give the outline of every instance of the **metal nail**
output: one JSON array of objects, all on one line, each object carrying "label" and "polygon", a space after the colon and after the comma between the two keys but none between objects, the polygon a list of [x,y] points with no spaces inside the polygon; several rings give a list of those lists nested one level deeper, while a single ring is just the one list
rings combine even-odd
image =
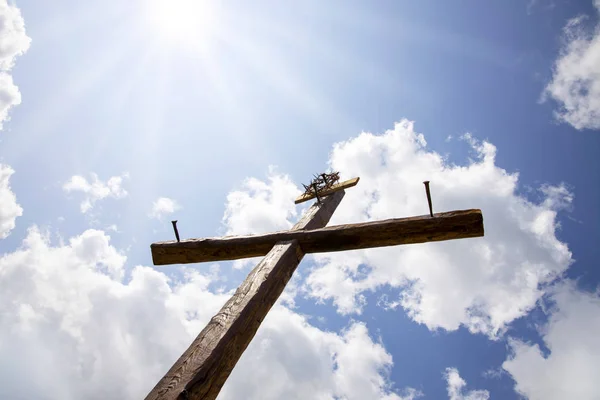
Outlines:
[{"label": "metal nail", "polygon": [[180,238],[177,226],[177,220],[173,220],[175,221],[171,221],[172,223],[175,234],[178,243],[179,241],[180,243]]},{"label": "metal nail", "polygon": [[435,216],[433,214],[432,207],[432,203],[430,191],[430,185],[429,187],[430,181],[425,181],[423,182],[425,186],[428,203],[430,215],[431,217]]}]

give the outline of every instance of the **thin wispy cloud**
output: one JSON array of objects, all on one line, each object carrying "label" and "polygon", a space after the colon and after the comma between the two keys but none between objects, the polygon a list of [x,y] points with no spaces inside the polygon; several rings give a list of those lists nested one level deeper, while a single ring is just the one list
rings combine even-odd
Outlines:
[{"label": "thin wispy cloud", "polygon": [[114,176],[105,181],[100,180],[95,173],[90,173],[90,180],[80,175],[73,175],[63,186],[63,190],[68,193],[81,193],[84,198],[80,205],[80,209],[82,213],[86,213],[91,210],[97,201],[108,198],[119,199],[126,197],[128,193],[123,187],[123,181],[128,178],[128,174],[124,174],[120,176]]},{"label": "thin wispy cloud", "polygon": [[488,390],[466,390],[467,383],[460,375],[458,370],[455,368],[447,368],[444,375],[447,383],[448,400],[488,400],[490,397]]},{"label": "thin wispy cloud", "polygon": [[166,216],[172,214],[178,210],[182,207],[173,199],[165,197],[160,197],[153,202],[152,209],[149,215],[152,218],[157,219],[161,219]]}]

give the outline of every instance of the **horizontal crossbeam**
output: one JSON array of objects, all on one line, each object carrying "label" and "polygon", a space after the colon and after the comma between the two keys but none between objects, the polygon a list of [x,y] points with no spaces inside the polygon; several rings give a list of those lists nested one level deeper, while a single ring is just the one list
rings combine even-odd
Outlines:
[{"label": "horizontal crossbeam", "polygon": [[483,217],[480,209],[472,209],[433,214],[435,217],[422,216],[334,226],[310,230],[287,231],[245,236],[233,236],[218,238],[190,239],[179,242],[174,241],[153,243],[151,249],[154,265],[160,265],[211,262],[262,256],[266,255],[277,242],[297,240],[304,253],[321,253],[410,244],[467,238],[480,237],[484,235]]}]

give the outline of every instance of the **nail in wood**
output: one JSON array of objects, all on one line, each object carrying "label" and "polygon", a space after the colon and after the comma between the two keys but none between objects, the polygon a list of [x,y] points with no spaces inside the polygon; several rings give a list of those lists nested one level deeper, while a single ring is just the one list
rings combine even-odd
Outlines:
[{"label": "nail in wood", "polygon": [[178,242],[180,242],[180,238],[177,226],[177,220],[173,220],[172,223],[174,230],[177,241]]},{"label": "nail in wood", "polygon": [[433,214],[432,207],[432,203],[430,191],[430,187],[429,185],[430,181],[425,181],[423,182],[425,186],[428,203],[430,215],[431,217],[435,216]]}]

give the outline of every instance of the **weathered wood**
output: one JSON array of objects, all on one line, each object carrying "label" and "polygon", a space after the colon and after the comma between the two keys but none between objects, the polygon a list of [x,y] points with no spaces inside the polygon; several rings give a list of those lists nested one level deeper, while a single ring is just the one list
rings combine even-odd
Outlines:
[{"label": "weathered wood", "polygon": [[[304,252],[296,240],[277,243],[266,256],[251,272],[232,297],[212,319],[190,346],[148,395],[145,400],[174,400],[180,398],[195,400],[215,399],[234,367],[252,339],[266,315],[281,294],[303,256]],[[325,226],[344,195],[344,191],[339,191],[325,198],[321,205],[316,204],[311,207],[306,214],[291,230],[298,230],[306,229],[311,230]],[[185,391],[187,396],[178,397]]]},{"label": "weathered wood", "polygon": [[[360,178],[356,177],[334,185],[330,188],[318,193],[321,196],[325,196],[333,193],[337,191],[346,189],[351,187],[356,186]],[[295,199],[295,205],[315,198],[317,197],[313,194],[304,194]]]},{"label": "weathered wood", "polygon": [[242,236],[234,236],[219,238],[191,239],[178,242],[174,241],[154,243],[151,248],[154,265],[178,264],[228,260],[261,256],[267,254],[276,243],[282,241],[297,241],[305,253],[333,252],[369,248],[477,237],[484,236],[483,216],[480,210],[474,209],[433,214],[433,218],[428,215],[415,217],[392,219],[372,222],[342,225],[310,230],[285,231],[258,235]]}]

